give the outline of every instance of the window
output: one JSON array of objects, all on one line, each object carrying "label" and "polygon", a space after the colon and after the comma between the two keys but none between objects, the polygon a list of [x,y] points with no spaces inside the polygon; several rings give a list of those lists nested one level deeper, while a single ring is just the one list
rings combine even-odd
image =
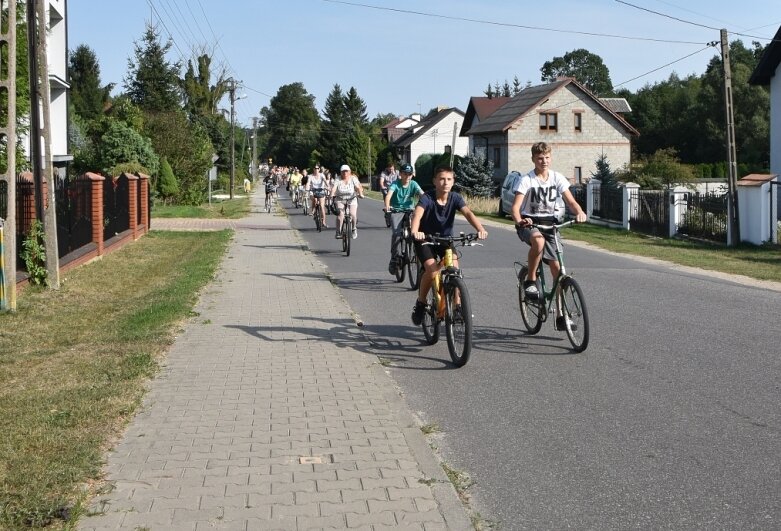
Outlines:
[{"label": "window", "polygon": [[582,132],[582,113],[578,112],[577,112],[575,113],[574,114],[574,128],[576,132]]},{"label": "window", "polygon": [[546,130],[557,131],[557,113],[540,113],[539,117],[540,125],[540,130]]},{"label": "window", "polygon": [[574,183],[577,184],[582,184],[582,167],[576,166],[574,169]]},{"label": "window", "polygon": [[493,151],[493,159],[494,167],[496,168],[500,167],[501,158],[500,157],[500,149],[499,147],[495,147]]}]

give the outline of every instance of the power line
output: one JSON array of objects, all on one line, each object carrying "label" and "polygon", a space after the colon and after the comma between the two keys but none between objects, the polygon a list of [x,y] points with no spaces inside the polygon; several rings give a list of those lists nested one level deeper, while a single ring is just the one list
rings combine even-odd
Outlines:
[{"label": "power line", "polygon": [[402,13],[428,17],[499,26],[523,29],[590,36],[663,43],[701,45],[706,43],[702,42],[662,39],[612,34],[559,29],[555,28],[525,25],[453,16],[401,9],[378,6],[340,0],[321,0],[325,2],[341,4],[357,7]]},{"label": "power line", "polygon": [[173,37],[172,32],[168,28],[162,18],[160,14],[152,3],[151,0],[147,0],[147,2],[151,8],[157,15],[160,22],[168,34],[171,41],[179,52],[180,58],[183,62],[185,57],[185,56]]},{"label": "power line", "polygon": [[640,75],[625,81],[613,87],[619,87],[626,84],[646,76],[650,74],[684,60],[694,55],[701,53],[701,52],[718,45],[718,41],[713,41],[703,48],[659,67],[651,70]]}]

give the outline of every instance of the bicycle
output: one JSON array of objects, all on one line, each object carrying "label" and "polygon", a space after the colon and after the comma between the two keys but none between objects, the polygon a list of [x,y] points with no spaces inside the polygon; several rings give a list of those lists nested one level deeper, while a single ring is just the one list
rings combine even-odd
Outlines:
[{"label": "bicycle", "polygon": [[298,186],[292,190],[292,203],[294,208],[299,208],[300,206],[301,200],[301,196],[300,191]]},{"label": "bicycle", "polygon": [[324,196],[324,191],[320,190],[313,191],[314,202],[312,210],[312,215],[315,221],[315,224],[318,232],[321,232],[323,227],[325,224],[324,215],[321,211],[321,203]]},{"label": "bicycle", "polygon": [[301,198],[302,210],[304,215],[307,216],[309,211],[309,194],[306,190],[302,190],[301,192],[302,200]]},{"label": "bicycle", "polygon": [[353,218],[350,210],[350,206],[353,200],[356,200],[356,196],[354,195],[343,201],[344,205],[344,216],[341,228],[342,250],[348,256],[350,256],[351,250],[352,233],[355,227]]},{"label": "bicycle", "polygon": [[265,202],[265,209],[267,213],[271,212],[275,199],[276,192],[277,186],[275,185],[270,185],[266,187]]},{"label": "bicycle", "polygon": [[397,261],[395,278],[398,283],[403,282],[406,274],[411,289],[413,290],[419,287],[419,276],[420,272],[418,264],[418,258],[414,248],[414,241],[411,231],[411,216],[414,210],[412,209],[398,209],[392,208],[387,212],[392,213],[403,213],[401,235],[396,242],[396,251],[395,255]]},{"label": "bicycle", "polygon": [[435,344],[439,338],[439,324],[444,321],[449,353],[454,364],[458,367],[464,366],[469,360],[472,344],[472,318],[471,303],[461,269],[454,266],[454,245],[469,246],[483,246],[476,241],[479,235],[462,233],[458,236],[426,235],[426,241],[423,245],[447,244],[445,254],[439,263],[440,269],[426,298],[426,309],[421,326],[428,344]]},{"label": "bicycle", "polygon": [[563,257],[563,249],[560,236],[560,229],[575,223],[575,219],[560,224],[546,225],[531,225],[542,232],[553,233],[555,240],[556,258],[560,267],[560,271],[550,290],[546,290],[543,261],[541,260],[537,270],[537,276],[540,296],[535,299],[527,297],[524,288],[524,282],[528,277],[528,265],[521,262],[514,262],[518,287],[519,308],[523,322],[530,335],[538,333],[543,323],[554,310],[558,316],[563,317],[564,329],[575,353],[583,352],[588,346],[590,329],[587,309],[582,291],[576,280],[566,273]]}]

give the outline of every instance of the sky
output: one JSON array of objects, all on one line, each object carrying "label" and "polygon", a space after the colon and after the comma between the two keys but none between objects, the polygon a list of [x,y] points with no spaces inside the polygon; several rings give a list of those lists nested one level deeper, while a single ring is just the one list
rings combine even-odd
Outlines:
[{"label": "sky", "polygon": [[[247,127],[283,85],[301,81],[320,111],[336,83],[345,91],[353,86],[366,104],[370,119],[380,113],[407,115],[442,105],[466,110],[470,96],[482,96],[489,83],[518,80],[540,85],[540,68],[547,61],[581,47],[601,57],[608,69],[614,86],[634,90],[666,79],[674,72],[681,76],[703,73],[710,59],[720,51],[707,43],[720,40],[719,28],[730,31],[730,40],[741,39],[749,47],[754,40],[766,45],[781,25],[780,0],[552,0],[548,2],[516,0],[101,0],[67,0],[69,49],[85,44],[94,51],[100,64],[102,84],[117,83],[116,93],[120,91],[135,49],[150,21],[158,27],[162,37],[174,41],[168,59],[184,63],[205,51],[241,85],[237,93],[236,120]],[[230,103],[226,97],[221,106],[229,110]]]}]

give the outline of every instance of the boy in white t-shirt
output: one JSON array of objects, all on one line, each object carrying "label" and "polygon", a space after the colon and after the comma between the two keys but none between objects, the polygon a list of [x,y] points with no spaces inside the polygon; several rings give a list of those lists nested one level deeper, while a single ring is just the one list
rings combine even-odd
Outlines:
[{"label": "boy in white t-shirt", "polygon": [[551,161],[551,147],[544,142],[539,142],[532,145],[531,152],[535,168],[518,180],[514,190],[515,196],[511,211],[519,238],[530,246],[528,254],[528,277],[524,285],[525,295],[531,299],[537,299],[540,295],[537,285],[537,269],[541,259],[547,263],[554,278],[558,277],[559,267],[555,254],[555,242],[552,234],[544,234],[535,228],[529,228],[533,223],[550,224],[556,222],[557,210],[561,208],[562,198],[576,215],[576,221],[581,224],[587,220],[587,216],[569,191],[569,181],[561,174],[550,169]]}]

